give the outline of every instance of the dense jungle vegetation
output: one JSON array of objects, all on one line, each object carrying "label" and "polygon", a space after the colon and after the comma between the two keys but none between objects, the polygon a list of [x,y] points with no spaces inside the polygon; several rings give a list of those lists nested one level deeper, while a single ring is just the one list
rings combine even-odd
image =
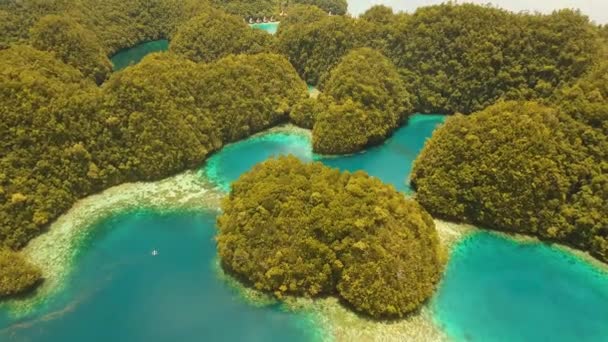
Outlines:
[{"label": "dense jungle vegetation", "polygon": [[279,298],[287,294],[308,296],[337,295],[359,312],[375,317],[401,317],[418,308],[433,293],[441,268],[438,238],[432,218],[415,202],[407,199],[392,187],[362,172],[350,173],[327,167],[320,163],[303,163],[294,156],[268,160],[259,164],[232,184],[232,191],[222,204],[223,213],[218,219],[218,249],[224,267],[260,290],[272,292]]},{"label": "dense jungle vegetation", "polygon": [[340,63],[332,70],[327,81],[323,82],[324,93],[318,102],[328,104],[320,109],[314,120],[313,131],[313,148],[315,152],[330,154],[342,154],[360,151],[367,146],[380,143],[396,128],[407,119],[407,115],[412,112],[411,97],[406,89],[405,84],[392,62],[378,52],[369,48],[361,48],[352,51],[344,57]]},{"label": "dense jungle vegetation", "polygon": [[435,132],[415,162],[411,181],[417,192],[416,199],[433,214],[450,219],[473,222],[485,227],[530,234],[567,243],[587,250],[604,260],[608,260],[608,140],[606,134],[575,120],[559,110],[532,102],[502,102],[467,117],[460,115],[449,118],[445,124]]},{"label": "dense jungle vegetation", "polygon": [[40,280],[41,276],[41,272],[37,267],[30,264],[20,255],[7,249],[0,248],[0,298],[18,294],[22,292],[25,289],[29,289],[35,286]]},{"label": "dense jungle vegetation", "polygon": [[234,14],[246,18],[257,19],[261,19],[265,17],[269,19],[273,17],[277,20],[284,18],[280,18],[281,13],[284,13],[294,6],[301,5],[307,5],[314,6],[322,10],[324,14],[332,13],[333,14],[342,15],[346,14],[348,5],[346,0],[211,0],[211,4],[223,10],[228,13]]},{"label": "dense jungle vegetation", "polygon": [[[577,11],[563,10],[549,15],[514,13],[487,6],[448,4],[424,7],[411,14],[396,13],[384,6],[374,6],[358,19],[342,14],[346,11],[345,0],[257,1],[183,0],[0,0],[0,245],[4,264],[24,265],[25,261],[15,253],[81,197],[127,181],[158,179],[197,165],[223,145],[288,120],[313,130],[315,149],[325,153],[349,153],[382,141],[413,112],[474,114],[452,118],[436,133],[417,162],[412,179],[422,203],[432,214],[479,223],[491,228],[519,231],[574,244],[608,261],[606,134],[608,130],[608,30],[592,23]],[[139,43],[164,38],[171,40],[170,52],[152,55],[136,65],[110,75],[108,56]],[[40,274],[34,267],[4,268],[0,297],[14,294],[37,283]],[[389,309],[357,302],[355,289],[343,290],[336,284],[331,288],[360,310],[375,315],[399,315],[409,310],[408,305]],[[276,37],[247,28],[246,19],[258,15],[274,16],[282,22]],[[323,93],[318,99],[307,98],[306,83],[319,87]]]}]

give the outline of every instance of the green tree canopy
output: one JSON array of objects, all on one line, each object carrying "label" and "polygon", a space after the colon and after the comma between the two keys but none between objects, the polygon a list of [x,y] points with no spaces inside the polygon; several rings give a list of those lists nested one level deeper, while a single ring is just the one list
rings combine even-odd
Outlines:
[{"label": "green tree canopy", "polygon": [[585,76],[580,78],[573,86],[564,89],[557,93],[557,103],[562,109],[576,119],[593,127],[601,130],[608,135],[608,60],[603,60],[592,68]]},{"label": "green tree canopy", "polygon": [[107,78],[112,69],[111,64],[97,38],[95,34],[82,26],[69,17],[54,15],[49,15],[41,18],[37,24],[31,29],[30,37],[31,45],[40,50],[49,51],[53,52],[57,58],[81,71],[85,76],[90,77],[100,84]]},{"label": "green tree canopy", "polygon": [[285,55],[294,66],[302,78],[309,84],[316,85],[322,76],[326,75],[334,66],[338,64],[342,57],[352,49],[360,46],[359,36],[360,25],[358,21],[352,18],[343,16],[333,16],[309,23],[292,24],[278,35],[278,48]]},{"label": "green tree canopy", "polygon": [[586,17],[577,12],[565,10],[548,15],[516,14],[492,7],[464,4],[446,4],[419,8],[413,15],[400,17],[386,43],[386,53],[402,71],[416,100],[415,109],[421,112],[448,113],[461,112],[466,114],[483,109],[499,99],[524,99],[547,98],[559,87],[573,82],[589,68],[597,56],[598,47],[596,30]]},{"label": "green tree canopy", "polygon": [[248,53],[256,53],[269,50],[273,37],[262,30],[252,30],[241,18],[215,10],[205,13],[193,18],[180,27],[170,45],[172,51],[196,62],[209,62],[231,54]]},{"label": "green tree canopy", "polygon": [[296,103],[308,96],[306,85],[298,76],[294,69],[284,57],[276,54],[260,53],[262,54],[229,56],[207,66],[202,66],[200,72],[197,76],[197,93],[200,100],[198,106],[209,113],[216,121],[220,129],[224,141],[229,142],[241,139],[259,131],[286,120],[291,109]]},{"label": "green tree canopy", "polygon": [[312,129],[317,118],[322,112],[326,110],[327,106],[327,102],[320,99],[311,97],[307,97],[296,104],[293,108],[289,115],[292,122],[296,125],[308,129]]},{"label": "green tree canopy", "polygon": [[296,25],[304,25],[310,23],[315,22],[327,17],[329,15],[319,8],[315,6],[310,5],[294,4],[296,5],[289,6],[286,11],[287,16],[282,18],[276,35],[281,35],[281,33],[285,31],[290,27]]},{"label": "green tree canopy", "polygon": [[411,180],[417,192],[416,197],[425,208],[437,216],[476,223],[485,227],[525,233],[570,244],[588,250],[604,260],[608,260],[608,186],[608,145],[606,135],[576,121],[555,109],[532,102],[503,102],[467,117],[459,115],[449,119],[432,136],[415,162]]},{"label": "green tree canopy", "polygon": [[415,202],[408,200],[393,188],[362,172],[352,174],[329,168],[320,163],[305,164],[292,156],[269,160],[259,164],[232,184],[232,191],[222,204],[223,214],[218,219],[218,248],[223,266],[259,290],[271,292],[280,297],[286,294],[312,296],[335,294],[350,304],[355,310],[374,317],[402,317],[420,307],[432,294],[440,273],[441,266],[437,235],[432,218]]},{"label": "green tree canopy", "polygon": [[327,81],[322,83],[324,90],[323,97],[327,96],[336,102],[323,111],[316,117],[313,129],[313,147],[316,152],[331,154],[356,152],[370,145],[380,143],[396,128],[403,122],[412,111],[411,98],[402,79],[393,63],[377,51],[367,48],[360,48],[352,51],[343,58],[339,65],[332,70]]},{"label": "green tree canopy", "polygon": [[276,16],[280,13],[278,0],[211,0],[212,4],[228,13],[236,15],[242,18],[252,18],[256,19],[259,18]]},{"label": "green tree canopy", "polygon": [[291,0],[289,4],[299,4],[310,5],[315,6],[321,9],[326,13],[330,12],[334,15],[343,15],[347,13],[348,5],[347,0]]},{"label": "green tree canopy", "polygon": [[41,270],[27,262],[22,256],[15,252],[5,249],[0,248],[0,299],[5,297],[17,295],[27,291],[41,281]]}]

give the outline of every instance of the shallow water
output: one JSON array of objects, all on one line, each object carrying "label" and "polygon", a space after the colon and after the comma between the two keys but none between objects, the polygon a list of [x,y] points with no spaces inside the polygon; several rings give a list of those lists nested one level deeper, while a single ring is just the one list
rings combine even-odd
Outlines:
[{"label": "shallow water", "polygon": [[139,63],[146,55],[155,52],[167,51],[169,46],[168,40],[163,39],[161,40],[151,41],[142,43],[130,48],[121,50],[111,57],[111,61],[113,65],[113,70],[118,71],[127,67],[127,66]]},{"label": "shallow water", "polygon": [[262,30],[274,35],[277,31],[279,26],[279,22],[270,22],[266,23],[259,23],[251,24],[249,25],[253,28]]},{"label": "shallow water", "polygon": [[[68,279],[68,286],[62,293],[28,317],[12,323],[5,310],[0,312],[0,341],[191,341],[309,341],[318,339],[318,333],[308,315],[284,312],[280,306],[256,307],[245,302],[218,274],[216,266],[216,247],[213,239],[215,232],[215,214],[209,212],[161,214],[145,211],[119,214],[96,224],[95,233],[78,255],[75,270]],[[151,253],[155,250],[159,253],[155,256]]]},{"label": "shallow water", "polygon": [[586,262],[570,254],[541,243],[521,243],[490,233],[482,232],[466,239],[457,246],[450,261],[440,288],[432,304],[437,320],[456,341],[510,342],[525,341],[608,341],[608,275]]},{"label": "shallow water", "polygon": [[320,161],[329,166],[350,171],[363,170],[387,183],[394,185],[398,190],[406,192],[411,191],[407,181],[413,161],[434,129],[445,120],[445,115],[424,115],[418,114],[412,116],[407,125],[400,128],[383,144],[360,153],[344,156],[331,156],[313,155],[310,139],[293,134],[275,133],[253,138],[230,145],[211,157],[203,170],[209,178],[226,190],[230,189],[229,184],[257,163],[272,156],[293,154],[305,161],[315,160]]}]

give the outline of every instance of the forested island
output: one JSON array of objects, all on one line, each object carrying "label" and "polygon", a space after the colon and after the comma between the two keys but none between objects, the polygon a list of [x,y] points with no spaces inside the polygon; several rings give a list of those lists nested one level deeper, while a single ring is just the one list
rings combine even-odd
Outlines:
[{"label": "forested island", "polygon": [[[395,13],[386,6],[374,6],[358,18],[349,17],[345,0],[237,1],[193,0],[117,1],[11,0],[0,3],[0,298],[18,295],[42,282],[42,272],[18,252],[81,198],[125,182],[157,180],[198,166],[222,146],[286,122],[311,130],[314,152],[330,155],[355,153],[383,142],[414,113],[454,114],[431,138],[416,161],[410,181],[416,192],[413,200],[364,173],[342,173],[315,163],[305,164],[294,158],[274,159],[257,166],[233,184],[218,222],[218,247],[223,267],[247,284],[278,297],[335,295],[356,311],[375,318],[405,317],[429,298],[441,276],[442,261],[432,217],[479,224],[484,228],[522,233],[580,248],[608,262],[608,29],[569,9],[547,15],[511,12],[488,6],[449,3],[419,8],[415,13]],[[169,51],[148,56],[140,63],[113,73],[109,57],[121,49],[157,39],[169,39]],[[282,18],[276,36],[248,27],[249,17]],[[308,97],[307,83],[322,91],[318,97]]]}]

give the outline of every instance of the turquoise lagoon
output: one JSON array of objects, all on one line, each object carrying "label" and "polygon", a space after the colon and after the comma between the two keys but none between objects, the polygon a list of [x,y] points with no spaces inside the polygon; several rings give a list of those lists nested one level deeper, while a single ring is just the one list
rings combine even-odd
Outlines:
[{"label": "turquoise lagoon", "polygon": [[278,22],[269,22],[267,23],[258,23],[250,24],[250,28],[251,27],[255,29],[259,29],[267,32],[271,34],[276,34],[277,31],[280,23]]},{"label": "turquoise lagoon", "polygon": [[249,304],[220,276],[216,266],[215,227],[215,212],[179,212],[162,214],[144,210],[118,214],[95,224],[95,233],[84,245],[77,257],[74,272],[70,275],[64,290],[29,316],[18,320],[11,319],[5,311],[0,310],[0,341],[126,341],[133,342],[180,341],[312,341],[320,339],[309,315],[289,313],[277,305],[259,307]]},{"label": "turquoise lagoon", "polygon": [[235,180],[254,165],[272,156],[293,154],[306,161],[315,160],[320,161],[329,166],[350,171],[363,170],[387,183],[394,185],[398,190],[406,192],[411,191],[407,179],[411,171],[412,163],[435,128],[444,121],[445,115],[428,115],[416,114],[411,117],[407,125],[400,128],[383,144],[355,154],[342,156],[333,156],[313,155],[310,141],[307,137],[295,134],[275,133],[254,137],[244,141],[229,145],[220,152],[212,156],[203,170],[209,178],[225,189],[229,189],[229,184]]},{"label": "turquoise lagoon", "polygon": [[431,304],[436,320],[455,341],[511,342],[526,341],[577,342],[587,341],[592,342],[608,341],[608,274],[571,254],[542,243],[521,243],[494,233],[480,232],[466,238],[456,246],[439,290]]},{"label": "turquoise lagoon", "polygon": [[[0,341],[199,341],[315,341],[325,336],[309,313],[293,313],[283,309],[281,305],[253,306],[224,280],[217,268],[217,255],[213,238],[215,233],[215,213],[206,211],[164,213],[140,210],[120,213],[92,225],[94,234],[82,245],[65,288],[38,307],[28,316],[16,320],[0,306]],[[495,234],[482,232],[471,235],[457,244],[437,293],[429,304],[435,320],[455,341],[608,341],[608,276],[597,268],[567,252],[539,243],[521,243]],[[305,133],[276,130],[229,145],[211,157],[200,171],[227,192],[230,183],[257,163],[277,155],[293,154],[306,161],[316,160],[344,170],[364,170],[405,192],[411,191],[406,183],[412,162],[435,127],[444,121],[441,115],[415,115],[384,144],[353,155],[330,157],[312,154],[309,137]]]},{"label": "turquoise lagoon", "polygon": [[151,53],[156,52],[164,51],[168,50],[169,44],[167,39],[146,42],[136,45],[133,47],[121,50],[111,57],[111,61],[113,65],[113,70],[116,71],[126,68],[127,66],[139,63],[145,56]]}]

